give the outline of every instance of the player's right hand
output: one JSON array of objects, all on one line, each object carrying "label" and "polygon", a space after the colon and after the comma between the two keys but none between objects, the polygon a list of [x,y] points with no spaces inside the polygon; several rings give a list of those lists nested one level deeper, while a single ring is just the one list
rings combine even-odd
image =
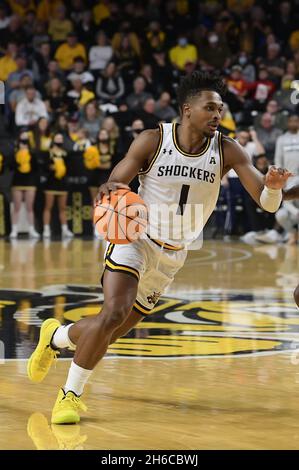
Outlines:
[{"label": "player's right hand", "polygon": [[108,181],[99,187],[97,195],[95,199],[94,204],[100,203],[103,197],[106,196],[109,201],[110,199],[110,192],[112,191],[116,191],[119,189],[126,189],[130,191],[130,187],[127,185],[123,183]]}]

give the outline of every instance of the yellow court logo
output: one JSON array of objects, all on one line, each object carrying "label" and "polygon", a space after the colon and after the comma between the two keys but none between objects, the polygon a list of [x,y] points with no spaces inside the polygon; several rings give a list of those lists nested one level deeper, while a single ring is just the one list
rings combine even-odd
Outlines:
[{"label": "yellow court logo", "polygon": [[[286,297],[279,291],[268,291],[259,292],[233,291],[180,293],[176,292],[174,296],[165,296],[161,297],[152,314],[148,316],[133,330],[125,337],[121,338],[108,349],[109,357],[152,358],[189,358],[238,357],[248,355],[270,354],[289,351],[299,348],[299,313],[290,294]],[[0,330],[4,339],[6,357],[11,358],[30,353],[30,348],[22,346],[22,341],[34,348],[40,326],[46,318],[54,317],[65,323],[75,322],[83,318],[100,313],[104,295],[98,286],[82,285],[50,285],[37,291],[0,290]],[[10,344],[18,337],[18,343]]]}]

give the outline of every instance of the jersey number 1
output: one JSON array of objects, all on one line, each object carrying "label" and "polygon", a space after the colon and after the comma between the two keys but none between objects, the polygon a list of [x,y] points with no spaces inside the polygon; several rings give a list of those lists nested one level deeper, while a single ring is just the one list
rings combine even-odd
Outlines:
[{"label": "jersey number 1", "polygon": [[182,185],[182,187],[180,195],[179,205],[177,211],[177,215],[182,215],[184,214],[185,206],[187,202],[188,195],[190,187],[190,185]]}]

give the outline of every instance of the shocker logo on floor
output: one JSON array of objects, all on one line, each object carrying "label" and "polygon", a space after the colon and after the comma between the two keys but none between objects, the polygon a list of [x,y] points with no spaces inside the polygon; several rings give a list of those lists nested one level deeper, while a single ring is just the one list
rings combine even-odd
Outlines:
[{"label": "shocker logo on floor", "polygon": [[[260,297],[255,293],[242,291],[238,292],[222,291],[218,293],[202,292],[181,295],[161,297],[152,314],[147,317],[125,337],[121,338],[108,349],[108,356],[156,358],[204,358],[211,357],[268,354],[291,350],[299,348],[299,314],[291,296],[287,300],[277,291],[275,298],[272,290],[267,298],[267,291],[263,290]],[[45,319],[54,316],[63,323],[76,322],[82,318],[100,313],[104,295],[98,286],[72,285],[51,285],[34,292],[30,291],[0,290],[1,321],[0,326],[1,338],[5,346],[5,358],[28,357],[36,345],[40,326]]]}]

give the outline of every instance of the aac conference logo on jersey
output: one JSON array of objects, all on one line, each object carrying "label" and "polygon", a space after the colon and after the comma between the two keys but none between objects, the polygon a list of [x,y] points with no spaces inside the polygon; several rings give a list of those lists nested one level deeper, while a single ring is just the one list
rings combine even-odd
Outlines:
[{"label": "aac conference logo on jersey", "polygon": [[[287,301],[277,293],[275,298],[272,291],[268,298],[263,291],[260,297],[255,293],[222,291],[218,293],[201,292],[173,297],[169,296],[161,297],[152,314],[147,317],[125,337],[121,338],[109,348],[108,356],[112,357],[117,356],[135,358],[194,358],[231,357],[249,355],[270,354],[299,348],[299,340],[294,340],[294,333],[299,333],[299,317],[298,312],[291,298]],[[63,322],[75,322],[85,317],[99,313],[103,300],[103,295],[98,286],[70,285],[51,285],[43,288],[39,291],[0,290],[1,324],[0,322],[1,338],[5,346],[5,358],[29,357],[38,339],[40,325],[47,318],[54,316]]]}]

